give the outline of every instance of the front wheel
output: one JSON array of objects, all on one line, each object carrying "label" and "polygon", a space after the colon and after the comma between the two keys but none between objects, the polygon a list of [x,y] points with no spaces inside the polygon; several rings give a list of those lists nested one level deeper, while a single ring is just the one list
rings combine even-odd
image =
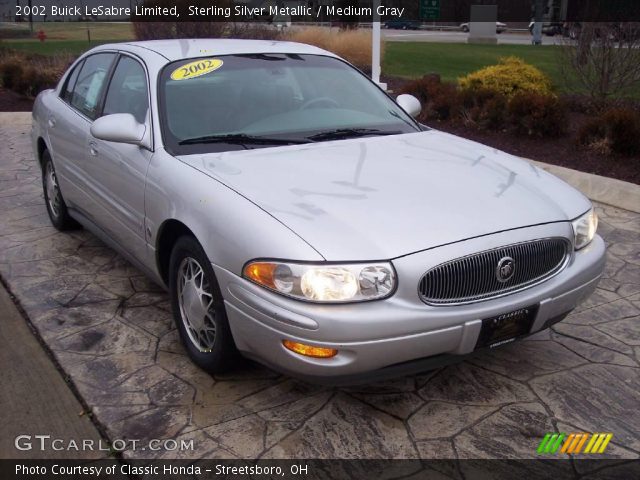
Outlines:
[{"label": "front wheel", "polygon": [[220,373],[227,370],[235,363],[236,351],[227,318],[222,296],[210,262],[200,244],[193,237],[182,237],[176,242],[170,260],[170,291],[173,314],[183,344],[193,362],[208,373]]},{"label": "front wheel", "polygon": [[67,207],[60,190],[55,170],[51,156],[48,150],[45,150],[42,155],[42,178],[44,197],[47,210],[52,225],[57,229],[61,231],[76,229],[79,225],[68,213]]}]

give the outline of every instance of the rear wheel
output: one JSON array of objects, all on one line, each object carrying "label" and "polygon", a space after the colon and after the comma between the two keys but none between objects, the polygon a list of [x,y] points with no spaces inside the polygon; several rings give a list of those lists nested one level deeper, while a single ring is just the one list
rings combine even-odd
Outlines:
[{"label": "rear wheel", "polygon": [[70,230],[79,228],[79,224],[74,219],[69,216],[66,204],[62,196],[59,186],[51,156],[48,150],[45,150],[42,155],[42,177],[45,202],[48,214],[51,222],[55,228],[61,231]]},{"label": "rear wheel", "polygon": [[212,373],[219,373],[227,370],[235,364],[237,354],[229,326],[221,293],[211,265],[204,251],[198,242],[193,237],[181,237],[176,243],[171,256],[169,273],[170,277],[170,290],[173,314],[183,344],[193,362],[205,371]]}]

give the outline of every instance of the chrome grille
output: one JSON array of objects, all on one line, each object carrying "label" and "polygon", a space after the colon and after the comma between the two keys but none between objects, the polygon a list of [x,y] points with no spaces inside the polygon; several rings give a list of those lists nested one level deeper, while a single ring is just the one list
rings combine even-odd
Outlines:
[{"label": "chrome grille", "polygon": [[[530,287],[547,279],[561,271],[569,258],[570,242],[563,238],[547,238],[498,248],[459,258],[439,265],[426,272],[419,284],[419,295],[425,303],[439,305],[469,303],[504,295]],[[497,273],[498,264],[504,257],[512,257],[514,267],[513,275],[507,281],[499,281]]]}]

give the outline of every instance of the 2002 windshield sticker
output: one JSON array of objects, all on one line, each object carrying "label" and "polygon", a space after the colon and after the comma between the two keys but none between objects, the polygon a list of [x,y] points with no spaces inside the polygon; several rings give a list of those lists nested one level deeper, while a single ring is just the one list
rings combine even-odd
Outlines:
[{"label": "2002 windshield sticker", "polygon": [[217,70],[223,65],[223,61],[219,59],[203,59],[188,63],[174,70],[171,74],[171,80],[184,80],[201,76]]}]

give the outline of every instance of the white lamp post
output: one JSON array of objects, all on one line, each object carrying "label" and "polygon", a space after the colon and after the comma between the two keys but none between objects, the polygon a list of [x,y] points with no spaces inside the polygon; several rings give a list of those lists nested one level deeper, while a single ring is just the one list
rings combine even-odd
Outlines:
[{"label": "white lamp post", "polygon": [[381,37],[380,16],[377,12],[378,7],[380,4],[380,0],[373,0],[373,13],[372,36],[372,80],[385,90],[386,90],[386,84],[380,82],[381,66],[381,53],[380,49],[381,43]]}]

